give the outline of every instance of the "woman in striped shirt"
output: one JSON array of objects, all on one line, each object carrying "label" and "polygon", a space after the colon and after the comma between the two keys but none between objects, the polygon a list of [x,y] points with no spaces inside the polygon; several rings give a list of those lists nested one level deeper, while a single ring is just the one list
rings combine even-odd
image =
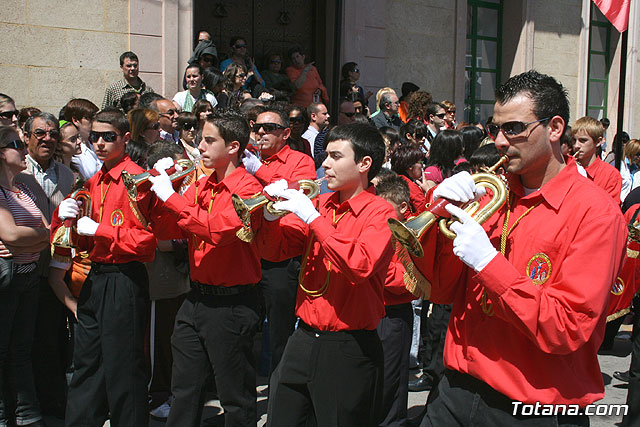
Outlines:
[{"label": "woman in striped shirt", "polygon": [[[14,276],[8,287],[0,291],[0,425],[7,425],[12,419],[17,425],[44,426],[36,394],[32,370],[31,351],[37,311],[38,289],[38,276],[35,270],[40,251],[49,245],[49,226],[41,212],[35,205],[33,194],[24,186],[14,182],[14,177],[26,168],[25,156],[27,150],[14,127],[0,126],[0,240],[4,243],[0,247],[0,257],[14,257]],[[8,387],[4,382],[8,372],[14,379],[12,396],[3,395]],[[15,414],[6,413],[6,400],[15,400]]]}]

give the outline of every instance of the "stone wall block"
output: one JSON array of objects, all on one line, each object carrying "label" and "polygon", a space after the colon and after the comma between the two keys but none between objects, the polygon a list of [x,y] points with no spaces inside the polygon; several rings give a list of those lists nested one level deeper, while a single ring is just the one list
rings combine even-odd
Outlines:
[{"label": "stone wall block", "polygon": [[119,68],[119,56],[124,52],[128,50],[128,38],[126,34],[117,34],[111,33],[68,30],[68,49],[69,67],[74,69],[83,68],[95,70]]},{"label": "stone wall block", "polygon": [[18,108],[21,108],[27,106],[28,98],[28,87],[29,83],[27,78],[28,70],[26,66],[0,65],[0,75],[2,75],[2,79],[0,79],[0,92],[11,96],[15,101]]},{"label": "stone wall block", "polygon": [[42,107],[56,115],[61,107],[74,97],[79,97],[89,99],[100,107],[104,95],[103,72],[95,70],[79,70],[44,67],[34,67],[29,69],[29,105]]},{"label": "stone wall block", "polygon": [[163,81],[161,73],[157,73],[141,72],[139,75],[140,78],[153,88],[155,92],[160,94],[164,96],[169,99],[172,99],[175,93],[163,93],[162,88],[163,87],[162,82]]},{"label": "stone wall block", "polygon": [[63,28],[85,29],[87,30],[100,31],[104,29],[104,7],[103,0],[64,0],[64,2],[53,2],[50,0],[29,0],[28,8],[29,12],[29,24],[36,25]]},{"label": "stone wall block", "polygon": [[26,24],[26,0],[2,0],[2,7],[0,7],[0,22],[5,23],[22,24]]},{"label": "stone wall block", "polygon": [[130,0],[130,17],[136,17],[136,19],[131,19],[130,25],[132,34],[139,34],[161,36],[162,34],[162,6],[163,0]]},{"label": "stone wall block", "polygon": [[16,65],[49,66],[55,66],[62,67],[67,65],[66,30],[41,27],[35,27],[7,24],[0,23],[0,33],[5,41],[2,50],[2,63]]},{"label": "stone wall block", "polygon": [[140,71],[145,72],[162,73],[162,63],[163,49],[162,38],[158,37],[132,34],[129,39],[131,51],[135,52],[139,59],[140,63]]},{"label": "stone wall block", "polygon": [[123,33],[129,34],[129,0],[104,0],[104,27],[105,31]]},{"label": "stone wall block", "polygon": [[379,57],[381,58],[386,56],[386,38],[387,32],[386,30],[373,27],[365,27],[365,47],[364,52],[365,56],[375,57]]}]

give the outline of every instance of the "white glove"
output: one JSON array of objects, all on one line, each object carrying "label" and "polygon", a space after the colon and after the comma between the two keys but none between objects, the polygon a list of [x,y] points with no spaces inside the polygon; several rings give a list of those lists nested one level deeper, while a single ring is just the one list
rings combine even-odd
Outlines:
[{"label": "white glove", "polygon": [[67,198],[62,201],[59,206],[58,211],[58,216],[61,221],[70,218],[76,218],[79,212],[79,208],[78,203],[75,199]]},{"label": "white glove", "polygon": [[286,199],[273,204],[274,209],[290,211],[298,216],[301,220],[307,224],[309,224],[318,217],[321,215],[319,213],[315,208],[312,201],[306,196],[302,190],[286,189],[279,197]]},{"label": "white glove", "polygon": [[242,160],[245,168],[250,174],[254,175],[257,171],[262,165],[261,160],[255,155],[245,148]]},{"label": "white glove", "polygon": [[455,222],[449,227],[458,236],[454,239],[453,246],[453,253],[463,261],[468,266],[479,272],[498,254],[497,250],[493,247],[484,229],[466,212],[462,209],[452,204],[448,204],[444,208],[461,222]]},{"label": "white glove", "polygon": [[84,216],[78,220],[77,225],[77,230],[78,234],[86,236],[94,236],[98,228],[99,224],[88,217]]},{"label": "white glove", "polygon": [[175,163],[173,159],[169,157],[166,157],[159,160],[154,164],[153,169],[154,169],[159,172],[166,171],[166,170],[171,168],[171,167],[175,166],[175,170],[178,172],[182,172],[182,167],[177,163]]},{"label": "white glove", "polygon": [[288,183],[285,179],[281,179],[266,186],[263,191],[273,198],[276,197],[283,197],[284,192],[288,189]]},{"label": "white glove", "polygon": [[153,191],[163,203],[175,193],[171,180],[167,174],[165,170],[162,170],[158,176],[150,176],[149,181],[153,184],[150,191]]},{"label": "white glove", "polygon": [[433,192],[433,199],[443,198],[452,201],[465,203],[483,196],[486,192],[483,187],[477,187],[471,176],[468,172],[464,171],[456,174],[446,179],[435,188]]}]

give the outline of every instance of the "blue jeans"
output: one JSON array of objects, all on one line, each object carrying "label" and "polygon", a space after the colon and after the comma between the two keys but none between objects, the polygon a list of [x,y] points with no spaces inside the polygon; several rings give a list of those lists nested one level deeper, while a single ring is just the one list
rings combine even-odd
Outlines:
[{"label": "blue jeans", "polygon": [[[35,389],[32,367],[31,352],[37,314],[38,288],[39,279],[37,272],[33,272],[15,275],[8,288],[0,292],[0,427],[6,426],[12,416],[7,413],[6,400],[15,400],[15,425],[26,425],[42,419],[41,413]],[[5,383],[8,377],[10,381],[10,387]],[[9,391],[13,396],[4,396]]]}]

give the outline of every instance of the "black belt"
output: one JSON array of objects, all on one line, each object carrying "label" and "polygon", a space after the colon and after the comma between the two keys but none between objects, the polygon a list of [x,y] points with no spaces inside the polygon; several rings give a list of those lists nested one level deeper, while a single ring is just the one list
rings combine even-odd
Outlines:
[{"label": "black belt", "polygon": [[134,261],[126,263],[121,263],[109,264],[94,262],[91,263],[91,270],[95,272],[105,273],[112,272],[120,272],[129,270],[133,268],[144,268],[144,266],[141,262],[137,261]]},{"label": "black belt", "polygon": [[214,285],[204,284],[197,282],[192,281],[192,288],[202,295],[223,296],[231,296],[240,294],[245,292],[249,290],[255,286],[253,284],[241,285],[236,285],[228,287],[224,286],[218,286]]},{"label": "black belt", "polygon": [[340,336],[349,335],[354,337],[361,336],[365,336],[377,334],[376,330],[367,330],[363,329],[357,330],[326,331],[320,330],[312,327],[300,319],[298,323],[298,328],[305,331],[315,335],[316,336],[332,336],[338,339]]}]

